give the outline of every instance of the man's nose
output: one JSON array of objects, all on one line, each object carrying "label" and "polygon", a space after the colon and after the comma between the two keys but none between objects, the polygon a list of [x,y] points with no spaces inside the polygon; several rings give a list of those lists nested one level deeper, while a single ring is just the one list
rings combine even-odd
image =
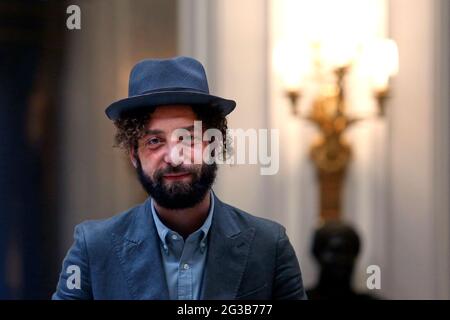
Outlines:
[{"label": "man's nose", "polygon": [[167,143],[165,147],[164,162],[173,166],[178,166],[183,163],[183,155],[182,155],[180,143],[176,142],[169,142],[171,143]]}]

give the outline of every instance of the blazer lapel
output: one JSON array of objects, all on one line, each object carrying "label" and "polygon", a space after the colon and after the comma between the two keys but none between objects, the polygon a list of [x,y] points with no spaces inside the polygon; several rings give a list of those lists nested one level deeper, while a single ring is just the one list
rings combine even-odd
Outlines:
[{"label": "blazer lapel", "polygon": [[209,300],[230,300],[235,299],[246,267],[249,252],[254,235],[255,230],[253,227],[242,231],[234,219],[233,212],[220,201],[214,194],[215,200],[215,205],[213,219],[211,227],[207,260],[205,270],[202,299]]},{"label": "blazer lapel", "polygon": [[150,202],[148,198],[137,210],[134,214],[134,218],[126,228],[121,232],[113,233],[112,237],[113,245],[117,254],[125,275],[130,292],[133,299],[165,300],[169,299],[167,284],[165,278],[165,273],[160,254],[159,241],[154,223],[150,210]]}]

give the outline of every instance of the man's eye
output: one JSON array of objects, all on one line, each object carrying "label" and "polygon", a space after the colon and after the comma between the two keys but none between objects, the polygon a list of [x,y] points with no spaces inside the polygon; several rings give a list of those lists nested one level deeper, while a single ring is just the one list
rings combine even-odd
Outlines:
[{"label": "man's eye", "polygon": [[161,139],[154,137],[155,138],[151,138],[146,141],[146,146],[151,147],[153,148],[157,146],[161,143]]},{"label": "man's eye", "polygon": [[193,141],[193,137],[186,135],[184,136],[179,136],[178,141],[183,143],[184,144],[191,144]]},{"label": "man's eye", "polygon": [[201,138],[195,137],[197,136],[191,135],[193,136],[181,136],[179,137],[179,141],[187,145],[193,145],[193,144],[201,142]]}]

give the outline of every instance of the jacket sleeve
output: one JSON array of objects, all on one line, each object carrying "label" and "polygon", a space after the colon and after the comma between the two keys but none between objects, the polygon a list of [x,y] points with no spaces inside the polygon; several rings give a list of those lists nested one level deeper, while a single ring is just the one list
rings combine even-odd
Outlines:
[{"label": "jacket sleeve", "polygon": [[288,238],[284,227],[280,226],[280,233],[277,244],[276,263],[275,277],[273,291],[273,299],[278,300],[302,300],[307,298],[303,285],[302,277],[300,267],[294,250]]},{"label": "jacket sleeve", "polygon": [[92,294],[89,267],[89,260],[84,231],[83,224],[75,226],[74,238],[74,242],[63,261],[62,268],[56,290],[52,297],[53,300],[61,300],[92,299]]}]

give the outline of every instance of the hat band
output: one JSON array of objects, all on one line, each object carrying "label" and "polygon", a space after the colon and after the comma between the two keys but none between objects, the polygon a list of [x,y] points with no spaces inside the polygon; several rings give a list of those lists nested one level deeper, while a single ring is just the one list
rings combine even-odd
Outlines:
[{"label": "hat band", "polygon": [[143,92],[139,94],[146,94],[155,93],[172,91],[183,92],[193,92],[204,93],[209,94],[209,91],[206,91],[193,88],[185,87],[167,87],[165,88],[161,88],[143,91]]}]

